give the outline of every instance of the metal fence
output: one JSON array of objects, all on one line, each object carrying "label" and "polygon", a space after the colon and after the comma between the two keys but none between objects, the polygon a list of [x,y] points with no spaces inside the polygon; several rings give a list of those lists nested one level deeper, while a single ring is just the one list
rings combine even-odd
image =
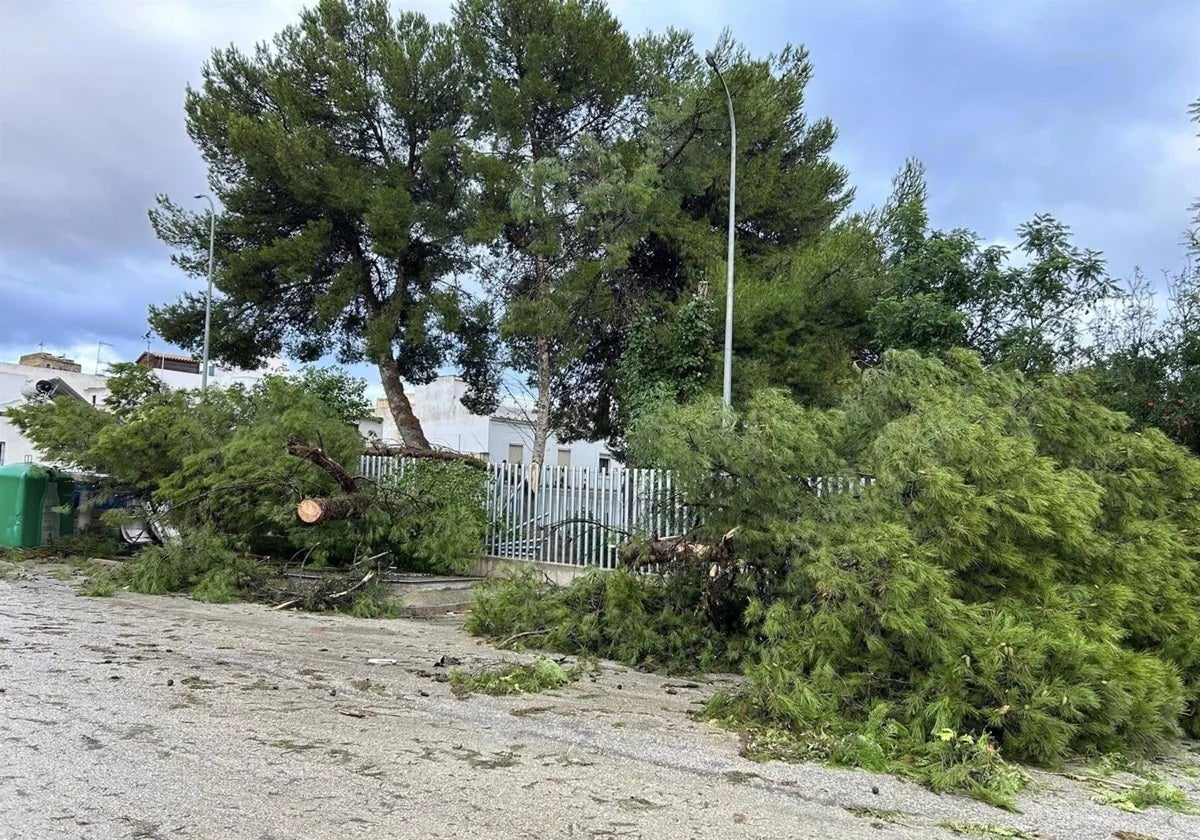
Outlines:
[{"label": "metal fence", "polygon": [[[487,554],[496,557],[611,569],[618,565],[618,544],[631,535],[666,537],[685,534],[695,525],[695,518],[683,504],[670,471],[654,469],[597,468],[546,466],[536,471],[528,464],[489,463],[485,505],[489,521],[485,544]],[[875,481],[869,477],[828,476],[803,480],[818,497],[847,494],[857,496]],[[361,474],[375,480],[405,470],[415,459],[378,455],[362,456]]]},{"label": "metal fence", "polygon": [[[536,471],[526,464],[488,464],[488,483],[485,504],[490,523],[486,539],[486,551],[490,556],[611,569],[617,566],[618,545],[632,534],[668,536],[685,533],[690,527],[689,514],[678,498],[671,473],[666,470],[613,468],[602,470],[593,468],[545,466]],[[378,479],[404,469],[412,460],[390,456],[368,455],[362,458],[361,473],[368,478]]]}]

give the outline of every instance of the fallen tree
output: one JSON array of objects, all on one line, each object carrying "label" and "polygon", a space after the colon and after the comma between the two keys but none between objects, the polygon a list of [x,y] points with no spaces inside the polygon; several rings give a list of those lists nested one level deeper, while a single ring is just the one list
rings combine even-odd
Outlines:
[{"label": "fallen tree", "polygon": [[339,495],[304,496],[295,504],[294,515],[303,528],[317,532],[323,527],[353,534],[361,550],[387,549],[408,571],[464,572],[482,551],[486,521],[482,495],[488,474],[479,468],[483,463],[469,457],[442,457],[450,453],[420,453],[410,464],[376,481],[353,475],[339,462],[301,437],[290,438],[287,452],[314,465],[333,478],[343,492]]},{"label": "fallen tree", "polygon": [[[689,538],[653,538],[623,551],[629,568],[555,592],[529,580],[494,584],[478,598],[469,626],[488,636],[674,670],[725,667],[745,673],[744,683],[715,697],[707,713],[744,732],[751,753],[799,755],[910,773],[936,787],[963,787],[991,801],[1010,802],[1014,780],[997,755],[1050,765],[1082,753],[1153,754],[1185,732],[1200,736],[1200,460],[1155,431],[1133,432],[1128,419],[1091,400],[1088,380],[1075,376],[1031,380],[1013,372],[983,368],[973,355],[955,352],[942,361],[900,352],[867,373],[836,411],[807,410],[780,393],[757,393],[733,422],[717,402],[665,407],[636,421],[630,437],[637,457],[674,470],[676,491],[705,521]],[[853,496],[813,492],[804,476],[872,474],[876,482]]]},{"label": "fallen tree", "polygon": [[314,525],[322,522],[349,519],[359,514],[372,500],[362,495],[328,498],[307,498],[300,501],[297,506],[297,515],[300,521],[307,525]]},{"label": "fallen tree", "polygon": [[473,455],[445,450],[425,450],[397,444],[376,444],[366,447],[364,455],[402,457],[440,461],[461,462],[475,468],[483,470],[487,468],[487,463]]},{"label": "fallen tree", "polygon": [[356,493],[359,488],[359,481],[353,476],[339,463],[327,454],[322,447],[316,446],[296,436],[292,436],[289,440],[287,446],[288,454],[310,462],[331,476],[345,493]]}]

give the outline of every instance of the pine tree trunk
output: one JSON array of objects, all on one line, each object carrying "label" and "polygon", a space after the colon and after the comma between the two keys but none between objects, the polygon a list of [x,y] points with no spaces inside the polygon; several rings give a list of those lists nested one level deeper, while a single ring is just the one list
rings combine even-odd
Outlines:
[{"label": "pine tree trunk", "polygon": [[[538,336],[537,341],[537,366],[536,377],[537,389],[535,431],[533,445],[532,462],[537,465],[535,472],[544,464],[545,454],[550,424],[550,401],[552,372],[550,342],[546,336]],[[544,256],[535,259],[535,276],[539,293],[544,301],[547,279],[547,269]]]},{"label": "pine tree trunk", "polygon": [[336,498],[311,498],[302,500],[297,506],[297,517],[306,524],[315,524],[324,521],[346,519],[354,515],[362,505],[361,497],[351,496]]},{"label": "pine tree trunk", "polygon": [[550,412],[551,361],[548,338],[539,337],[537,341],[538,348],[536,418],[532,460],[539,465],[544,463],[546,446],[549,434]]},{"label": "pine tree trunk", "polygon": [[382,383],[389,407],[404,445],[415,450],[428,451],[432,449],[424,433],[419,420],[413,412],[400,377],[397,363],[390,349],[379,355],[377,361]]}]

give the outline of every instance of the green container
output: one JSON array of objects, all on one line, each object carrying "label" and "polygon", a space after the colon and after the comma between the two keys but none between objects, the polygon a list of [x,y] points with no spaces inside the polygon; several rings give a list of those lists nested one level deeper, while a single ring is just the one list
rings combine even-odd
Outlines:
[{"label": "green container", "polygon": [[74,483],[70,476],[57,470],[28,463],[20,463],[0,467],[0,547],[21,548],[43,545],[61,536],[74,534],[74,512],[58,514],[54,509],[72,501]]}]

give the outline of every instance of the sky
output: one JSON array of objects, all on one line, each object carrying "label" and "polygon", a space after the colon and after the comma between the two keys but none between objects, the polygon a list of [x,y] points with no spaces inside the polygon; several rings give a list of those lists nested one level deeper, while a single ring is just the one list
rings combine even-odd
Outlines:
[{"label": "sky", "polygon": [[[1200,143],[1185,111],[1200,94],[1200,3],[1195,0],[817,0],[699,0],[611,0],[610,6],[632,34],[673,27],[691,30],[700,46],[712,45],[726,26],[756,55],[778,51],[788,42],[807,46],[816,69],[806,97],[809,114],[831,116],[840,133],[833,156],[849,169],[860,209],[880,204],[905,158],[917,157],[927,166],[932,223],[939,228],[968,227],[988,241],[1013,245],[1018,224],[1046,211],[1072,226],[1078,245],[1104,251],[1114,277],[1127,277],[1137,265],[1152,279],[1181,266],[1188,204],[1200,194]],[[184,131],[183,96],[213,48],[232,43],[247,50],[295,20],[305,0],[0,0],[0,362],[39,348],[70,354],[90,372],[96,363],[131,359],[147,347],[146,308],[203,285],[177,270],[152,232],[146,215],[158,192],[186,203],[207,184],[203,163]],[[392,2],[444,21],[449,1]],[[151,336],[151,349],[170,349]]]}]

